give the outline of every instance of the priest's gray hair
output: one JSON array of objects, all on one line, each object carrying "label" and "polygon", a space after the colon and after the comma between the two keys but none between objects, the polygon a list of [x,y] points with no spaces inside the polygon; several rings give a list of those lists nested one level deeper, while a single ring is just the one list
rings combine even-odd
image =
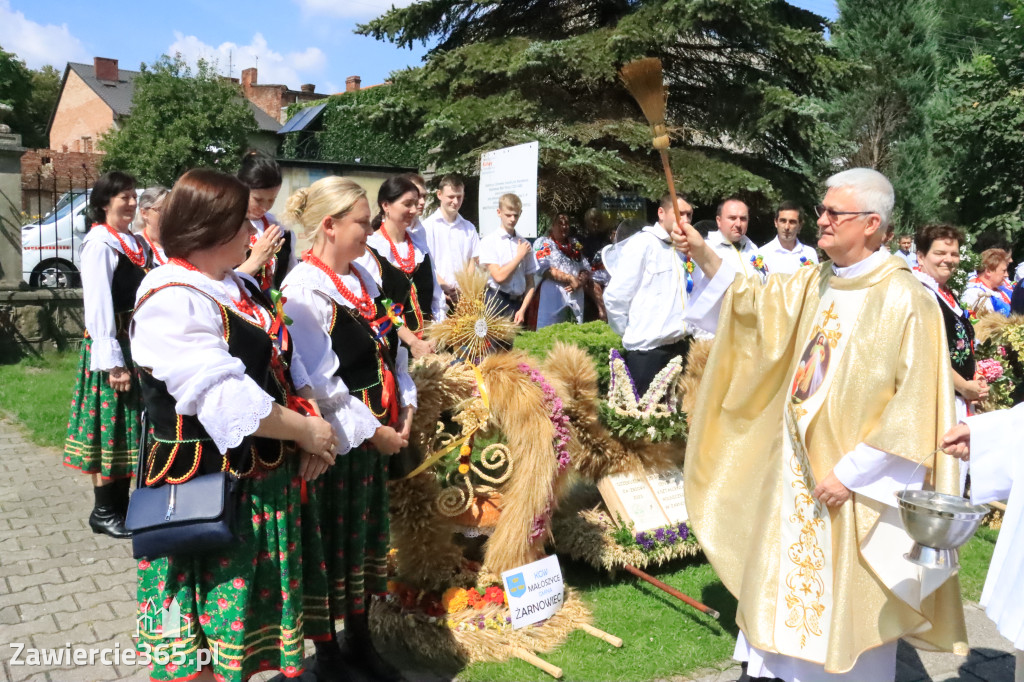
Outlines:
[{"label": "priest's gray hair", "polygon": [[880,232],[884,233],[889,229],[895,201],[893,186],[885,176],[876,170],[865,168],[853,168],[833,175],[826,182],[827,188],[846,188],[851,189],[857,199],[860,210],[876,213],[880,216]]}]

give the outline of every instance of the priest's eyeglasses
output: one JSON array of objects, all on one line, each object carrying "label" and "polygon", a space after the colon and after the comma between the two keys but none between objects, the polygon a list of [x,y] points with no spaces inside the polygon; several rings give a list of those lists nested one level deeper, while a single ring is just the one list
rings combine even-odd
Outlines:
[{"label": "priest's eyeglasses", "polygon": [[849,215],[868,215],[876,213],[875,211],[838,211],[827,207],[823,204],[817,204],[814,208],[816,214],[819,218],[826,214],[829,221],[832,222],[836,222],[840,216]]}]

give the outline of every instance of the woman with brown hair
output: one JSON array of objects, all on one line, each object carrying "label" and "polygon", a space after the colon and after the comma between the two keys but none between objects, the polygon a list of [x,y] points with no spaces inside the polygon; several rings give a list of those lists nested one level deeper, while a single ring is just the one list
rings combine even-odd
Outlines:
[{"label": "woman with brown hair", "polygon": [[213,664],[202,672],[206,679],[243,680],[262,670],[277,669],[292,677],[301,672],[303,657],[303,528],[300,520],[302,479],[312,480],[333,463],[337,440],[328,422],[300,410],[289,375],[289,355],[272,306],[256,286],[235,274],[234,267],[245,259],[253,229],[245,216],[249,190],[236,178],[211,170],[193,170],[180,177],[171,194],[161,231],[169,264],[153,269],[141,283],[130,335],[153,437],[141,473],[148,487],[182,483],[207,473],[230,471],[239,478],[237,540],[223,549],[142,560],[138,565],[139,623],[148,623],[145,613],[177,603],[184,625],[177,639],[160,631],[160,617],[139,632],[139,648],[168,655],[154,658],[153,680],[188,679],[197,672],[197,650],[210,649]]},{"label": "woman with brown hair", "polygon": [[334,620],[345,619],[344,639],[340,650],[332,638],[317,643],[317,679],[343,679],[337,673],[342,661],[361,670],[374,680],[401,680],[401,675],[377,654],[370,636],[367,617],[371,597],[386,592],[386,558],[389,542],[388,491],[387,487],[389,458],[407,444],[416,397],[415,387],[407,371],[407,350],[399,345],[395,324],[378,281],[359,263],[371,233],[370,210],[364,191],[357,183],[342,177],[326,177],[293,194],[287,202],[287,218],[312,241],[312,247],[285,280],[283,291],[297,353],[309,376],[309,398],[315,398],[339,435],[337,457],[317,492],[330,595],[329,622],[316,624],[334,635]]},{"label": "woman with brown hair", "polygon": [[1011,307],[1010,297],[1001,288],[1005,280],[1011,257],[1007,251],[999,248],[991,248],[982,252],[977,276],[971,279],[961,298],[963,305],[975,315],[995,312],[1009,317]]},{"label": "woman with brown hair", "polygon": [[82,344],[78,380],[72,401],[64,449],[64,464],[91,475],[96,501],[88,522],[94,533],[102,533],[118,539],[130,537],[124,523],[139,434],[139,396],[128,338],[128,326],[138,287],[146,273],[148,257],[143,242],[130,232],[137,206],[135,178],[118,170],[100,176],[90,193],[88,215],[93,225],[81,246],[81,272],[86,333]]}]

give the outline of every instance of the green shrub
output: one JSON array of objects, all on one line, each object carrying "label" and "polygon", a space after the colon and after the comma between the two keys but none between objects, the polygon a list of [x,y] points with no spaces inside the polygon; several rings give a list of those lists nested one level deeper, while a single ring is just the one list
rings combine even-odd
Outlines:
[{"label": "green shrub", "polygon": [[570,322],[549,326],[535,332],[524,332],[515,338],[514,348],[524,351],[538,360],[544,360],[556,342],[560,341],[577,346],[586,352],[594,361],[598,374],[599,391],[603,394],[607,391],[610,378],[608,359],[610,349],[614,348],[622,351],[621,339],[605,322],[596,321],[580,325]]}]

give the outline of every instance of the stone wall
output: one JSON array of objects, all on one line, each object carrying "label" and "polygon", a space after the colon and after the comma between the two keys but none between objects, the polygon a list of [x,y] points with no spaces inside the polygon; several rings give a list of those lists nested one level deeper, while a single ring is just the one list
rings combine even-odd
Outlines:
[{"label": "stone wall", "polygon": [[84,330],[82,289],[40,289],[36,290],[0,290],[0,360],[15,359],[30,352],[73,347],[82,339]]}]

